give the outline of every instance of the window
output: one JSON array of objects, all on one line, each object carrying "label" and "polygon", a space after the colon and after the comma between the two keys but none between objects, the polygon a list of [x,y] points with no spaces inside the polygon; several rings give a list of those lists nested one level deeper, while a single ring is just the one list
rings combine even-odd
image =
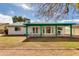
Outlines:
[{"label": "window", "polygon": [[15,27],[15,31],[20,31],[22,29],[19,27]]},{"label": "window", "polygon": [[62,27],[59,27],[56,29],[61,30],[62,30]]},{"label": "window", "polygon": [[57,30],[57,34],[60,35],[61,35],[62,29],[62,27],[58,27]]},{"label": "window", "polygon": [[35,33],[35,28],[33,26],[33,33]]},{"label": "window", "polygon": [[51,33],[51,27],[46,27],[46,31],[47,33]]},{"label": "window", "polygon": [[38,27],[36,27],[36,33],[38,33]]},{"label": "window", "polygon": [[33,27],[33,33],[38,33],[38,27]]}]

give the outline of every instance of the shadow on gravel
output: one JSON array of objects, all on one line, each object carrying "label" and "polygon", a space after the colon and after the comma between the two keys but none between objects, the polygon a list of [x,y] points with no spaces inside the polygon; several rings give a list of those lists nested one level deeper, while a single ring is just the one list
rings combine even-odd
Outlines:
[{"label": "shadow on gravel", "polygon": [[1,37],[17,37],[21,36],[26,37],[23,35],[4,35],[0,36]]}]

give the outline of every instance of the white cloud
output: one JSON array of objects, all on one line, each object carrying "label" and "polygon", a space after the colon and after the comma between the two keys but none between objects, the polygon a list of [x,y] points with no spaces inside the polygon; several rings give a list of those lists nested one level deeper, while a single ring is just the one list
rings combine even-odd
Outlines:
[{"label": "white cloud", "polygon": [[1,14],[0,15],[0,23],[14,23],[12,21],[12,17],[7,15]]},{"label": "white cloud", "polygon": [[32,6],[31,8],[30,4],[20,3],[19,4],[15,4],[15,5],[24,9],[25,10],[32,10]]},{"label": "white cloud", "polygon": [[15,13],[12,9],[11,11],[10,9],[9,14],[14,15]]}]

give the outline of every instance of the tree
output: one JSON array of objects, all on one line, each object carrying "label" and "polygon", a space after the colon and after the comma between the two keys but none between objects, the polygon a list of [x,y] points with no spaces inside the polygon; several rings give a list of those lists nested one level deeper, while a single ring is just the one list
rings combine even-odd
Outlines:
[{"label": "tree", "polygon": [[17,16],[14,16],[12,17],[13,23],[17,22],[17,18],[18,20]]},{"label": "tree", "polygon": [[29,23],[30,19],[20,16],[14,16],[12,17],[13,23],[18,22],[24,22],[28,20]]},{"label": "tree", "polygon": [[18,20],[17,18],[18,22],[24,22],[24,20],[22,16],[18,16]]},{"label": "tree", "polygon": [[57,21],[58,20],[64,19],[64,17],[68,16],[69,8],[69,6],[72,6],[72,8],[74,4],[68,3],[42,3],[44,4],[39,3],[41,4],[36,4],[37,10],[35,14],[37,17],[44,20],[45,18],[46,21],[51,20]]}]

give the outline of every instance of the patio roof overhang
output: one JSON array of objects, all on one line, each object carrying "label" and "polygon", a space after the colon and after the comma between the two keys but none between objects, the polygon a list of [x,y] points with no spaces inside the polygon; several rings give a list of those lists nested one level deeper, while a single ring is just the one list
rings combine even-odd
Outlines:
[{"label": "patio roof overhang", "polygon": [[23,25],[28,26],[56,26],[54,25],[61,26],[65,26],[76,25],[76,23],[27,23]]},{"label": "patio roof overhang", "polygon": [[26,26],[26,36],[28,36],[28,26],[40,26],[40,36],[42,36],[42,26],[55,26],[55,32],[57,38],[57,26],[69,26],[70,28],[70,37],[72,37],[72,26],[77,24],[75,23],[27,23],[23,24]]}]

